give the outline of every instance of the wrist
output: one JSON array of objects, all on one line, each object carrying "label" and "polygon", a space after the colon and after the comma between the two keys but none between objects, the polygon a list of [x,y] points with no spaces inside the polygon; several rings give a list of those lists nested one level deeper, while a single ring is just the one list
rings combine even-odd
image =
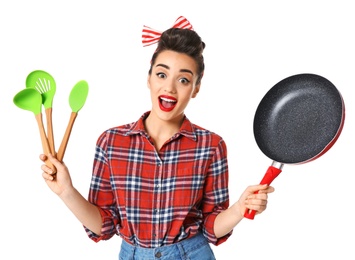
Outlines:
[{"label": "wrist", "polygon": [[233,204],[231,208],[234,216],[239,219],[240,219],[240,220],[244,218],[244,213],[243,208],[239,200],[237,202]]},{"label": "wrist", "polygon": [[65,201],[74,197],[75,197],[75,194],[79,192],[72,186],[69,186],[69,187],[65,189],[59,194],[58,193],[59,198],[65,202]]}]

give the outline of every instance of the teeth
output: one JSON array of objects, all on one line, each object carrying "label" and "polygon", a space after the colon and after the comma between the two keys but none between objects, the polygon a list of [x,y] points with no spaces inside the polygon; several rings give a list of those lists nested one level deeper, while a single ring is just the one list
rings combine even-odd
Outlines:
[{"label": "teeth", "polygon": [[174,103],[177,101],[173,100],[167,98],[161,97],[162,100],[166,102]]}]

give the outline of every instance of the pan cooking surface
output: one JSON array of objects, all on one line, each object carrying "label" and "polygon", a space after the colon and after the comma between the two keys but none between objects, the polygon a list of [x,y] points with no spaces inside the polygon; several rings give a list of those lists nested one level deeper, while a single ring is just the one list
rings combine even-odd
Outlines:
[{"label": "pan cooking surface", "polygon": [[338,131],[342,124],[343,112],[343,101],[341,95],[332,83],[326,79],[320,76],[312,74],[301,74],[289,77],[281,81],[271,88],[261,101],[256,111],[254,119],[254,135],[257,143],[262,152],[271,159],[277,162],[291,164],[309,161],[321,154],[337,135]]}]

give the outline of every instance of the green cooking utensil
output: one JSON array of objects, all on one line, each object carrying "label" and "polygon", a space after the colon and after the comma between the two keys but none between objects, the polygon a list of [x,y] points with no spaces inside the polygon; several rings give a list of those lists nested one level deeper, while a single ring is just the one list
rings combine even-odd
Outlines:
[{"label": "green cooking utensil", "polygon": [[62,162],[64,155],[65,151],[68,143],[72,128],[76,118],[79,111],[84,105],[85,104],[88,93],[89,87],[88,89],[88,84],[86,81],[82,80],[78,82],[77,83],[72,89],[69,96],[69,104],[71,108],[72,112],[71,111],[70,119],[67,126],[66,131],[63,138],[57,154],[57,159]]},{"label": "green cooking utensil", "polygon": [[56,83],[53,77],[48,72],[41,70],[35,70],[28,75],[26,79],[26,88],[33,88],[37,90],[42,96],[42,103],[45,109],[46,118],[47,124],[47,130],[48,140],[50,148],[51,154],[55,155],[54,134],[53,134],[52,111],[53,100],[56,90]]},{"label": "green cooking utensil", "polygon": [[[32,111],[34,114],[39,128],[42,145],[43,150],[44,154],[48,155],[50,153],[50,149],[48,141],[46,136],[42,118],[42,97],[40,93],[36,90],[31,88],[27,88],[22,90],[15,95],[13,99],[14,104],[20,108],[25,110]],[[47,159],[45,162],[55,173],[56,169],[52,163]]]}]

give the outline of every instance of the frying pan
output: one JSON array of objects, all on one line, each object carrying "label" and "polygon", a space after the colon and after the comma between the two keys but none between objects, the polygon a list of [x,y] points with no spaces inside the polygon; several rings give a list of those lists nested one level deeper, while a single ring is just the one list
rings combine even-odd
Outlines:
[{"label": "frying pan", "polygon": [[[270,185],[273,180],[281,173],[284,164],[303,164],[314,160],[318,158],[328,151],[335,143],[340,135],[344,124],[345,114],[345,107],[343,99],[337,88],[327,79],[315,74],[305,73],[291,76],[282,80],[272,87],[264,96],[259,104],[255,113],[253,125],[254,136],[257,144],[261,151],[268,157],[273,160],[260,183]],[[244,217],[254,220],[255,210],[246,210]]]}]

